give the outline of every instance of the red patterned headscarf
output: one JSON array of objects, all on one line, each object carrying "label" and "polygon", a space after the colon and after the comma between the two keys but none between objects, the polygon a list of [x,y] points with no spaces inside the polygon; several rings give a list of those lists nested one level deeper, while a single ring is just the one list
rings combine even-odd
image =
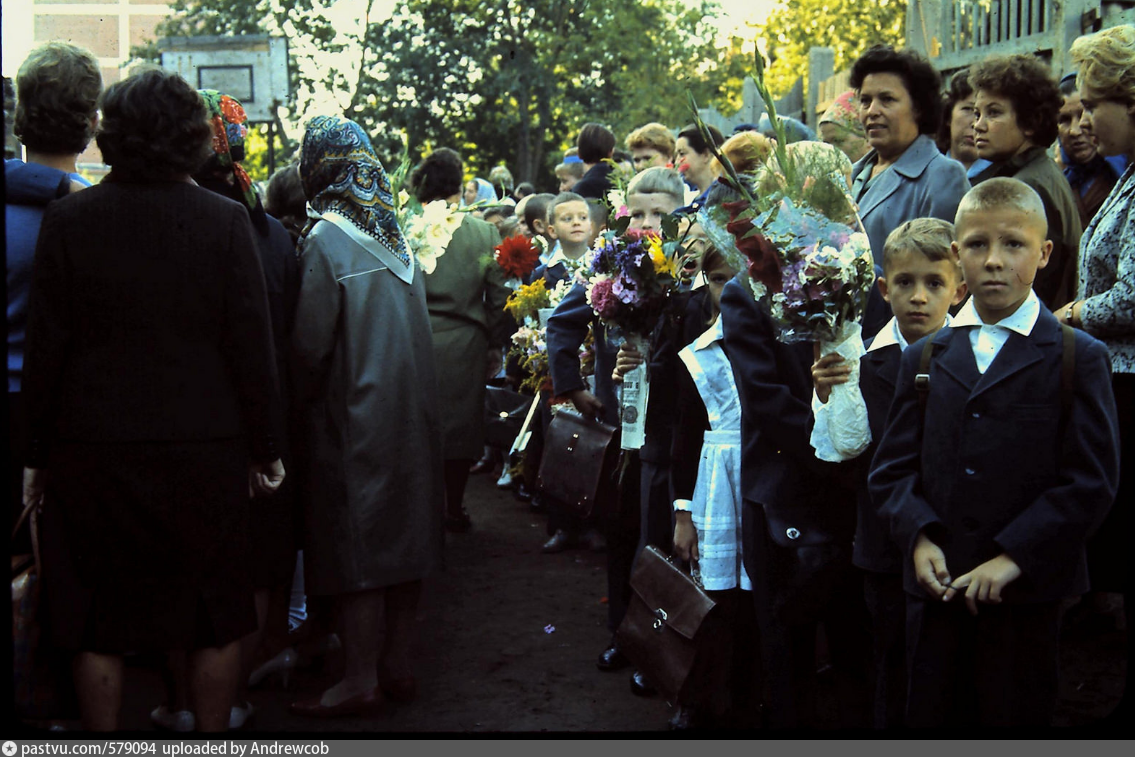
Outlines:
[{"label": "red patterned headscarf", "polygon": [[236,186],[248,207],[254,210],[258,205],[258,199],[250,178],[239,162],[244,159],[244,145],[247,132],[247,116],[240,102],[215,90],[198,90],[205,103],[213,130],[212,146],[217,161],[221,168],[232,171]]}]

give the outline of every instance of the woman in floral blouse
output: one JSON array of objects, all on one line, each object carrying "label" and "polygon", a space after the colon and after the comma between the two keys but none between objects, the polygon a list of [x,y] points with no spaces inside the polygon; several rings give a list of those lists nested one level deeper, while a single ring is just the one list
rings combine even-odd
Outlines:
[{"label": "woman in floral blouse", "polygon": [[[1127,557],[1131,500],[1135,492],[1135,480],[1127,474],[1135,461],[1135,434],[1130,420],[1135,412],[1135,167],[1129,167],[1115,185],[1081,239],[1077,300],[1055,311],[1058,318],[1105,341],[1111,353],[1114,392],[1121,421],[1121,454],[1123,474],[1114,507],[1089,545],[1089,570],[1094,592],[1129,591]],[[1135,28],[1121,25],[1075,41],[1070,53],[1079,71],[1078,85],[1084,110],[1081,127],[1096,136],[1100,155],[1135,157]],[[1130,623],[1132,601],[1125,595],[1125,609]]]}]

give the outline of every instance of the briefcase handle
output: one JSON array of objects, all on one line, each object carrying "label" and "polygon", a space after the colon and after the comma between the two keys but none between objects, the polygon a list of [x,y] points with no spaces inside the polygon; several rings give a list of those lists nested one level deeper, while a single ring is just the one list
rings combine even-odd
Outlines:
[{"label": "briefcase handle", "polygon": [[687,573],[697,586],[704,591],[705,589],[702,581],[699,564],[697,560],[692,560],[688,561],[688,571],[683,565],[684,561],[672,554],[664,554],[664,559],[680,571]]}]

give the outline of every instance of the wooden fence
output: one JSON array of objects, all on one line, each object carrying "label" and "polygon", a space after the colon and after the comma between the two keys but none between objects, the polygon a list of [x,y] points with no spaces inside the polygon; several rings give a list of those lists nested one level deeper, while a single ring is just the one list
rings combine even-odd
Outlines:
[{"label": "wooden fence", "polygon": [[[952,73],[992,55],[1034,54],[1048,62],[1057,78],[1072,69],[1067,53],[1073,41],[1079,36],[1122,23],[1135,23],[1135,0],[942,0],[909,0],[906,21],[906,47],[917,51],[929,59],[942,74],[944,83]],[[849,71],[841,71],[819,82],[819,95],[812,112],[817,120],[835,96],[849,89]]]}]

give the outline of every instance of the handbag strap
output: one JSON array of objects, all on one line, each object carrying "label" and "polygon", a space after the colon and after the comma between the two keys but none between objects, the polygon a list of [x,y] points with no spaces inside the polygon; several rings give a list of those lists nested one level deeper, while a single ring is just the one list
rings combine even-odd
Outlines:
[{"label": "handbag strap", "polygon": [[14,541],[25,521],[28,523],[31,541],[34,562],[37,576],[42,575],[38,534],[39,503],[34,502],[27,505],[23,510],[16,523],[12,533],[12,540]]},{"label": "handbag strap", "polygon": [[12,530],[12,539],[14,541],[24,523],[28,520],[37,503],[33,502],[25,506]]}]

